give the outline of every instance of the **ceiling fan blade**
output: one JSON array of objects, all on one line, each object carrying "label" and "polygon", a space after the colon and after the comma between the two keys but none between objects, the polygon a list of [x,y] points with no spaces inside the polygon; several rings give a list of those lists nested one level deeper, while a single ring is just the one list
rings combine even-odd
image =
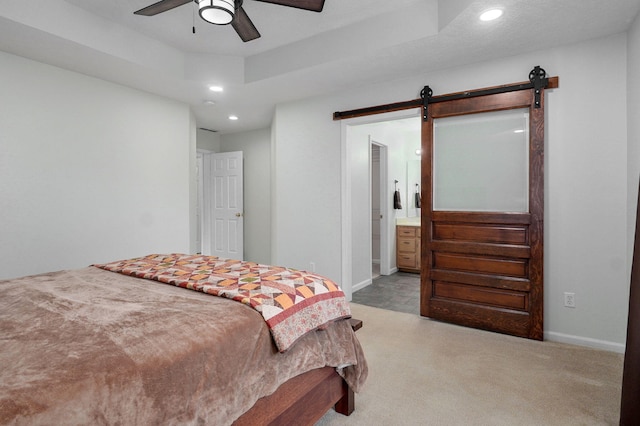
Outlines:
[{"label": "ceiling fan blade", "polygon": [[237,33],[244,42],[246,42],[259,38],[260,34],[251,20],[241,6],[237,11],[234,19],[231,24]]},{"label": "ceiling fan blade", "polygon": [[296,8],[312,11],[318,12],[322,12],[325,0],[256,0],[258,1]]},{"label": "ceiling fan blade", "polygon": [[161,0],[156,3],[134,12],[134,14],[146,16],[152,16],[157,14],[162,13],[185,4],[192,2],[194,0]]}]

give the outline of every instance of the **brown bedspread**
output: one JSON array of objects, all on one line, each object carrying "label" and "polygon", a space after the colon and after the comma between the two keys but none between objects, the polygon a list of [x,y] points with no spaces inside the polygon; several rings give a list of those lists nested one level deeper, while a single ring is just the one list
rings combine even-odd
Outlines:
[{"label": "brown bedspread", "polygon": [[351,317],[350,308],[343,292],[335,283],[325,277],[304,271],[212,256],[174,253],[170,254],[153,254],[147,256],[94,265],[99,268],[135,277],[153,280],[221,297],[225,297],[245,304],[260,312],[270,330],[278,349],[283,352],[290,348],[297,340],[310,331],[323,327],[327,324],[338,319],[346,319]]},{"label": "brown bedspread", "polygon": [[347,321],[337,321],[324,330],[309,333],[285,353],[279,353],[260,314],[247,306],[230,300],[89,267],[83,269],[51,273],[0,282],[0,424],[123,424],[230,424],[261,397],[272,393],[283,382],[306,371],[324,366],[345,367],[338,370],[356,392],[366,378],[367,369],[361,348]]}]

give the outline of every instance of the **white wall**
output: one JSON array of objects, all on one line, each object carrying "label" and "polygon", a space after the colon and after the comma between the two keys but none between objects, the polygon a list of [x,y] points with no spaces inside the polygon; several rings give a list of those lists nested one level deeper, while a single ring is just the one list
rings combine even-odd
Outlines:
[{"label": "white wall", "polygon": [[[625,340],[628,284],[627,263],[627,80],[627,37],[623,34],[584,43],[411,77],[278,106],[274,123],[274,141],[277,151],[275,180],[277,205],[274,218],[278,232],[273,236],[277,263],[301,267],[313,259],[321,259],[319,271],[338,281],[342,281],[341,242],[337,235],[340,223],[340,123],[332,120],[332,112],[418,98],[421,87],[428,83],[436,95],[527,80],[529,71],[538,64],[550,75],[560,75],[560,89],[547,91],[545,233],[545,336],[551,339],[621,350]],[[576,292],[576,309],[563,308],[563,292]],[[596,66],[604,84],[597,86],[589,70]],[[290,207],[302,205],[306,208],[297,210]]]},{"label": "white wall", "polygon": [[244,259],[260,263],[271,264],[271,158],[271,129],[263,129],[254,131],[231,134],[221,136],[220,152],[242,151],[244,164]]},{"label": "white wall", "polygon": [[220,152],[221,135],[218,133],[205,130],[198,128],[197,131],[197,149],[209,151],[214,152]]},{"label": "white wall", "polygon": [[341,191],[340,123],[330,121],[336,103],[325,101],[308,100],[277,106],[272,129],[272,165],[272,201],[272,260],[274,264],[309,270],[313,261],[317,272],[337,281],[341,279]]},{"label": "white wall", "polygon": [[634,239],[633,238],[636,220],[636,211],[638,196],[638,188],[640,176],[640,119],[640,82],[638,78],[640,75],[640,15],[638,15],[628,34],[627,49],[628,55],[627,62],[628,66],[627,77],[627,83],[628,145],[628,227],[629,231],[628,248],[628,264],[630,269],[633,252]]},{"label": "white wall", "polygon": [[[595,339],[590,343],[607,342],[623,346],[625,341],[627,308],[627,245],[628,231],[626,221],[627,182],[626,173],[627,116],[626,105],[626,36],[620,35],[551,51],[552,73],[560,75],[560,88],[549,94],[546,158],[545,265],[545,335],[554,339],[571,342],[575,338]],[[596,98],[585,91],[592,81],[583,71],[594,64],[599,64],[600,75],[607,76],[606,90],[601,90]],[[562,292],[575,292],[577,309],[562,307]],[[544,66],[548,62],[543,60],[539,63]]]},{"label": "white wall", "polygon": [[83,267],[90,264],[158,252],[186,252],[190,247],[191,205],[191,186],[194,181],[190,163],[195,156],[195,142],[189,108],[183,104],[107,82],[0,52],[0,196],[0,279],[61,269]]}]

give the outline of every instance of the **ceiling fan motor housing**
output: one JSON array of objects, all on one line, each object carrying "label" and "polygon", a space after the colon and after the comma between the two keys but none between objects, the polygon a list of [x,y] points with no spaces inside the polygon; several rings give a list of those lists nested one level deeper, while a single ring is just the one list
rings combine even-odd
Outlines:
[{"label": "ceiling fan motor housing", "polygon": [[234,20],[237,10],[242,6],[243,0],[195,0],[199,6],[199,14],[203,20],[216,25],[228,25]]}]

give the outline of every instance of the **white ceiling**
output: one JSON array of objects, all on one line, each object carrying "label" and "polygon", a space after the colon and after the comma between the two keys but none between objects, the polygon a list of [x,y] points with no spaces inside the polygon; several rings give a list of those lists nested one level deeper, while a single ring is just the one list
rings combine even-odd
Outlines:
[{"label": "white ceiling", "polygon": [[[249,0],[243,6],[262,35],[260,39],[243,44],[231,26],[206,25],[197,15],[191,3],[153,17],[133,15],[134,11],[151,4],[157,0],[30,0],[0,2],[0,49],[9,52],[188,103],[194,112],[198,126],[227,133],[268,127],[277,103],[426,72],[608,35],[626,31],[640,10],[640,0],[326,0],[323,12],[317,13]],[[477,15],[490,7],[501,7],[505,12],[503,18],[491,23],[480,22]],[[220,84],[226,89],[222,94],[208,91],[209,84]],[[234,113],[241,119],[231,122],[226,118]],[[216,102],[209,107],[203,103],[208,100]],[[191,33],[195,22],[196,34]]]}]

